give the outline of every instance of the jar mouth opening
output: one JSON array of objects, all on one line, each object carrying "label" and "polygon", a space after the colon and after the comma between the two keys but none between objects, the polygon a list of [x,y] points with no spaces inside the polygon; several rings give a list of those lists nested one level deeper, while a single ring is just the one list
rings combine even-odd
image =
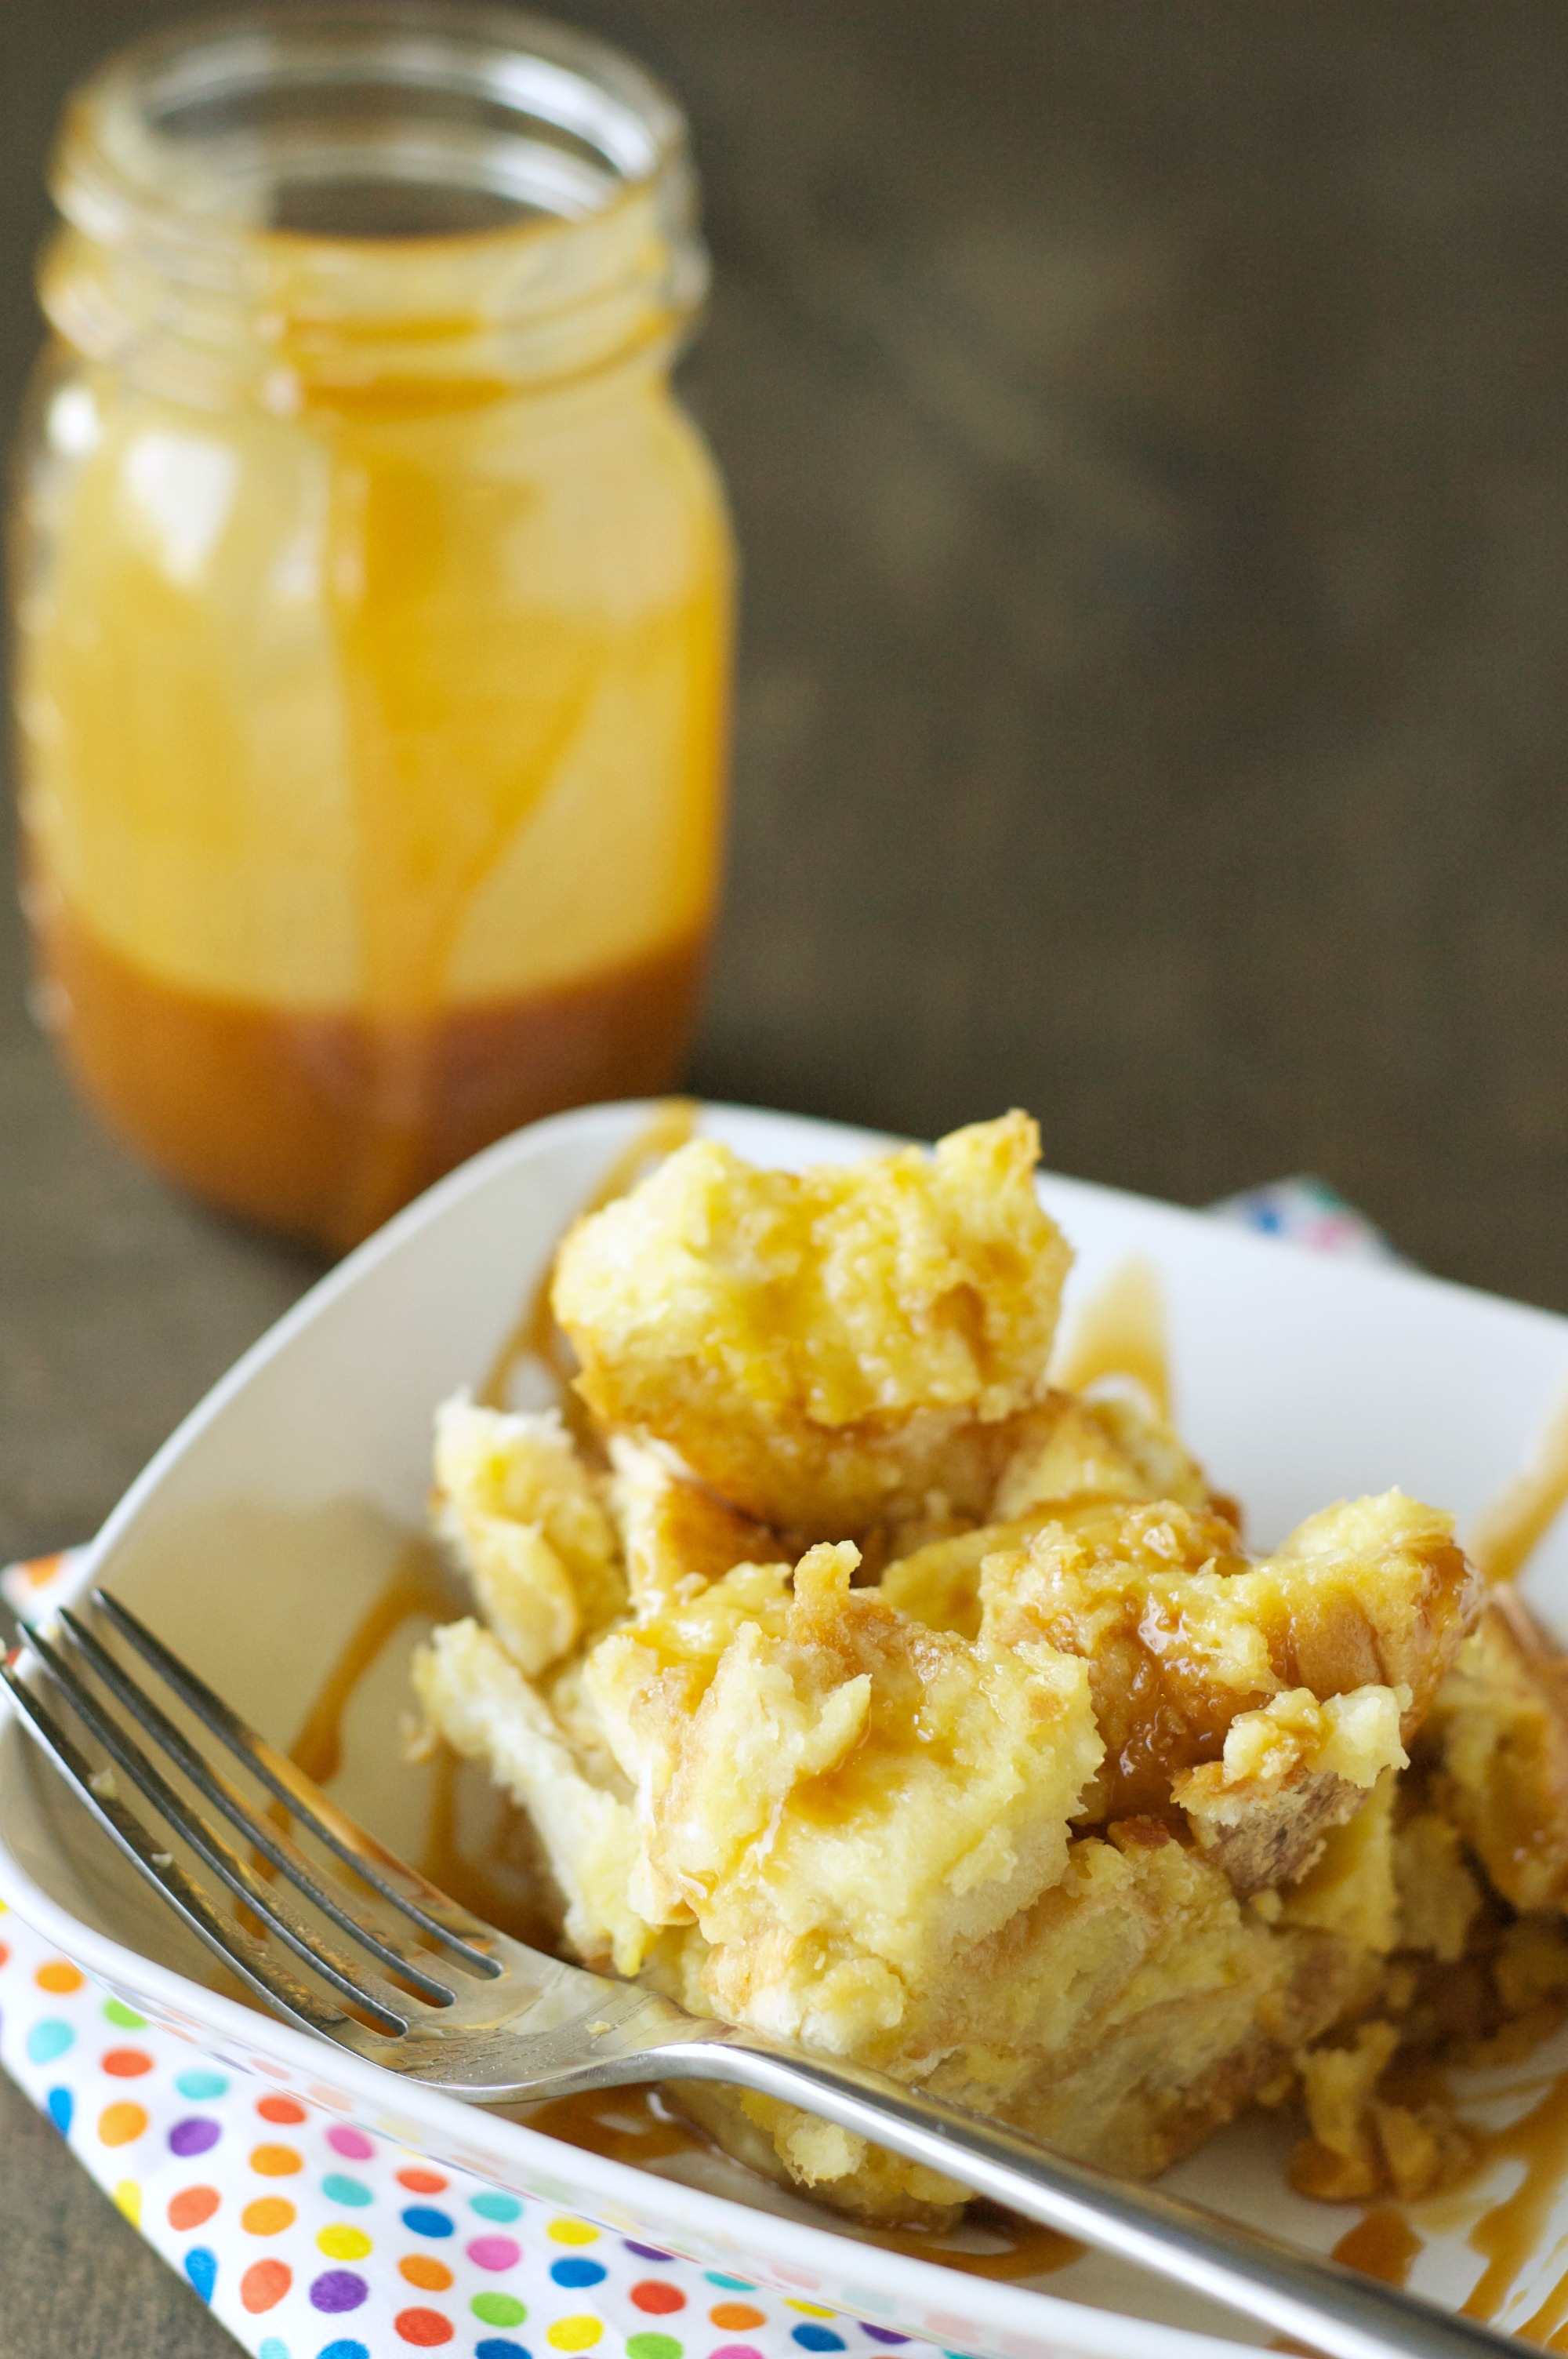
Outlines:
[{"label": "jar mouth opening", "polygon": [[435,243],[455,249],[589,223],[684,168],[687,136],[681,110],[652,76],[612,47],[522,11],[431,0],[296,0],[296,5],[188,21],[115,53],[77,92],[56,164],[56,201],[73,225],[104,245],[155,235],[168,267],[182,246],[193,277],[209,279],[226,254],[257,240],[348,250],[368,264]]}]

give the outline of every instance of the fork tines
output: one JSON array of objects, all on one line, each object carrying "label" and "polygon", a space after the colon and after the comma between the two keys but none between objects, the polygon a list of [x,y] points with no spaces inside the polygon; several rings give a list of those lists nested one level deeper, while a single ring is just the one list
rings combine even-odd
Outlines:
[{"label": "fork tines", "polygon": [[[94,1768],[51,1710],[12,1664],[2,1667],[5,1682],[37,1738],[138,1870],[159,1886],[189,1925],[261,1995],[314,2029],[344,2033],[344,2012],[392,2037],[409,2027],[412,2000],[444,2008],[454,2000],[454,1987],[430,1971],[432,1947],[445,1952],[460,1973],[492,1977],[502,1970],[489,1951],[491,1931],[377,1843],[232,1711],[124,1606],[99,1590],[92,1602],[105,1621],[273,1798],[265,1815],[207,1759],[126,1666],[77,1614],[62,1610],[51,1638],[29,1630],[27,1643],[77,1720],[114,1766]],[[124,1777],[239,1906],[223,1908],[121,1798],[116,1772]],[[359,1890],[312,1860],[289,1832],[292,1821],[351,1871]],[[329,1986],[338,2004],[326,2004],[246,1920],[247,1917]],[[171,1769],[242,1839],[245,1857],[198,1802],[170,1781]],[[126,1714],[164,1766],[125,1726]],[[285,1886],[308,1904],[301,1910]]]}]

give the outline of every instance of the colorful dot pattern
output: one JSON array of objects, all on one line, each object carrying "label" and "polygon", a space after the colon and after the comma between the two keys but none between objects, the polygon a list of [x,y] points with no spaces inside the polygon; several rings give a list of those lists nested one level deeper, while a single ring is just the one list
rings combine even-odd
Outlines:
[{"label": "colorful dot pattern", "polygon": [[844,2317],[805,2298],[805,2284],[785,2299],[745,2277],[701,2269],[657,2248],[406,2152],[249,2072],[200,2057],[186,2041],[154,2029],[0,1908],[0,2062],[49,2117],[112,2200],[255,2359],[407,2359],[411,2352],[442,2352],[457,2359],[790,2359],[834,2353],[880,2359],[879,2346],[901,2345],[901,2359],[940,2359],[928,2344]]}]

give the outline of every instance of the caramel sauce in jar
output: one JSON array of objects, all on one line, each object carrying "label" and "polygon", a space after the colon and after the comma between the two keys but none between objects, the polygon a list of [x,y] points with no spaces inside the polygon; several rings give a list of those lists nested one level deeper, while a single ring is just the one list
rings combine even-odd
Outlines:
[{"label": "caramel sauce in jar", "polygon": [[113,1129],[164,1173],[238,1213],[331,1245],[355,1243],[429,1183],[493,1139],[572,1103],[643,1095],[677,1076],[699,998],[707,945],[698,937],[618,970],[555,990],[397,1021],[350,1015],[296,1014],[185,991],[157,980],[59,910],[38,929],[38,966],[54,998],[67,1065]]},{"label": "caramel sauce in jar", "polygon": [[[45,259],[40,292],[57,338],[37,378],[16,533],[17,709],[28,907],[39,954],[38,1008],[86,1094],[157,1166],[222,1205],[335,1246],[354,1241],[451,1164],[517,1125],[576,1102],[662,1091],[677,1077],[693,1022],[719,880],[732,586],[730,531],[716,473],[668,378],[706,282],[680,114],[631,61],[568,32],[458,5],[429,11],[416,82],[388,64],[408,11],[373,0],[368,12],[281,11],[261,47],[217,23],[157,35],[101,68],[69,110],[53,179],[65,223]],[[476,74],[493,120],[474,117]]]}]

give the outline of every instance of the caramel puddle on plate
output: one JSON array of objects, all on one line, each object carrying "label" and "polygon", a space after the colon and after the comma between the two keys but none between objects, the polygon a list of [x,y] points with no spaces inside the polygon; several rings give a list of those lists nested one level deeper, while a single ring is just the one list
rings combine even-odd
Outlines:
[{"label": "caramel puddle on plate", "polygon": [[914,2228],[899,2231],[861,2228],[856,2232],[859,2239],[903,2255],[986,2278],[1012,2281],[1054,2273],[1083,2257],[1088,2248],[1078,2241],[982,2201],[972,2205],[957,2227],[943,2231]]},{"label": "caramel puddle on plate", "polygon": [[[1425,2245],[1401,2211],[1381,2204],[1369,2212],[1334,2245],[1331,2257],[1368,2276],[1401,2288],[1406,2286],[1412,2264]],[[1269,2350],[1295,2355],[1295,2359],[1320,2359],[1315,2347],[1281,2335],[1271,2341]]]},{"label": "caramel puddle on plate", "polygon": [[1169,1419],[1171,1402],[1168,1334],[1162,1290],[1158,1274],[1147,1260],[1137,1256],[1123,1262],[1078,1310],[1051,1373],[1054,1386],[1080,1394],[1100,1380],[1114,1378],[1131,1380],[1146,1394],[1150,1407],[1161,1420]]},{"label": "caramel puddle on plate", "polygon": [[619,2161],[643,2164],[686,2153],[708,2151],[707,2143],[694,2128],[671,2114],[651,2086],[630,2086],[548,2101],[526,2111],[526,2125],[576,2147]]},{"label": "caramel puddle on plate", "polygon": [[[854,2229],[856,2240],[976,2276],[1010,2280],[1053,2273],[1082,2256],[1084,2245],[989,2204],[980,2204],[957,2227],[945,2231]],[[681,2154],[719,2151],[700,2131],[671,2114],[654,2088],[641,2087],[593,2093],[548,2102],[527,2113],[527,2125],[579,2148],[620,2161],[643,2164]],[[844,2234],[848,2224],[837,2215],[828,2223],[834,2233]]]},{"label": "caramel puddle on plate", "polygon": [[1400,2288],[1405,2287],[1414,2260],[1424,2247],[1424,2239],[1418,2235],[1404,2214],[1392,2207],[1379,2206],[1368,2212],[1333,2248],[1333,2258],[1375,2278]]}]

